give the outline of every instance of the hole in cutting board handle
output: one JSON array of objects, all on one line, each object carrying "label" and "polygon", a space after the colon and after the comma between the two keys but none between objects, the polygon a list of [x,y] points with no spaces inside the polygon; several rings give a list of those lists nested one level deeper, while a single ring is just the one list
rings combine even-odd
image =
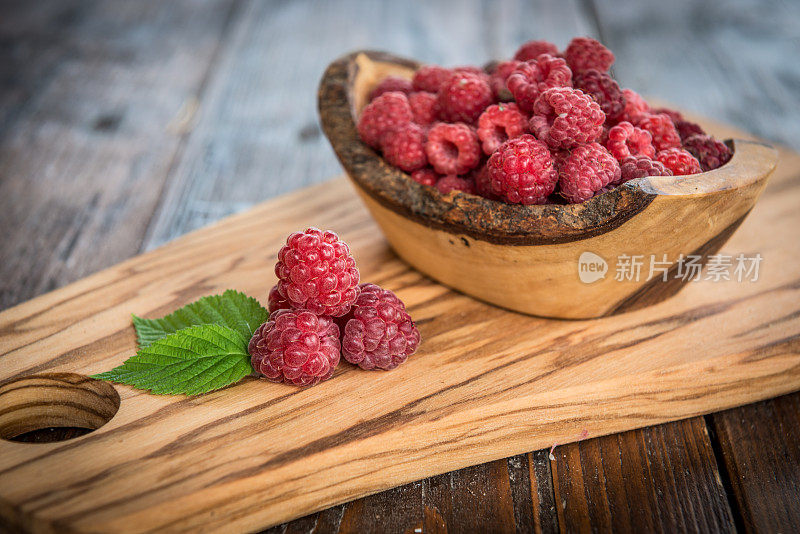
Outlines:
[{"label": "hole in cutting board handle", "polygon": [[11,441],[26,442],[41,442],[62,441],[83,435],[99,428],[108,422],[119,411],[120,397],[111,384],[74,373],[46,373],[21,377],[0,385],[0,438]]}]

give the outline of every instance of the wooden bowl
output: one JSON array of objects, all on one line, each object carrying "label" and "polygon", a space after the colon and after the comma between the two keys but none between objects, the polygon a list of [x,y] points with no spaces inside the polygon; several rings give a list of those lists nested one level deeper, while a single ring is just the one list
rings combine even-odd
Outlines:
[{"label": "wooden bowl", "polygon": [[[523,313],[558,318],[592,318],[632,310],[661,301],[674,294],[688,281],[676,276],[680,257],[699,256],[702,264],[726,242],[754,205],[777,162],[777,152],[769,145],[743,140],[727,140],[734,152],[731,161],[716,170],[686,177],[652,177],[632,180],[583,204],[522,206],[506,204],[459,192],[442,195],[435,189],[415,183],[407,174],[387,164],[381,156],[360,140],[354,123],[372,88],[388,74],[410,78],[419,63],[380,52],[362,51],[343,56],[328,67],[320,83],[319,105],[322,127],[359,194],[396,253],[415,268],[446,285],[483,301]],[[616,280],[617,264],[626,262],[625,256],[642,261],[640,279]],[[660,273],[648,281],[651,257],[662,266],[671,265],[665,282]]]}]

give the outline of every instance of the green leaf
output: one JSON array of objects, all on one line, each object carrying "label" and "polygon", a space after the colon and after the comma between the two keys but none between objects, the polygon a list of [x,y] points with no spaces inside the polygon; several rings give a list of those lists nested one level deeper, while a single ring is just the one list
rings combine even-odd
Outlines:
[{"label": "green leaf", "polygon": [[221,388],[238,381],[253,372],[247,349],[249,338],[233,328],[215,324],[192,326],[168,335],[139,350],[137,354],[115,369],[93,376],[93,378],[129,385],[158,394],[176,394],[197,395]]},{"label": "green leaf", "polygon": [[255,299],[235,290],[227,290],[221,295],[206,296],[177,310],[171,314],[159,319],[143,319],[133,314],[133,322],[136,329],[138,341],[140,348],[147,347],[157,340],[190,326],[208,324],[216,324],[228,327],[237,331],[249,340],[256,328],[266,321],[268,317],[268,311]]}]

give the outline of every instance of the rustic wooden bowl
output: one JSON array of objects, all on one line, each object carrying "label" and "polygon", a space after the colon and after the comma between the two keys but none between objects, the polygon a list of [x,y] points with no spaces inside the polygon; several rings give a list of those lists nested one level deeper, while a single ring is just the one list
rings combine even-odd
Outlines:
[{"label": "rustic wooden bowl", "polygon": [[[752,208],[777,162],[777,152],[769,145],[743,140],[728,140],[735,153],[730,161],[719,169],[687,177],[652,177],[634,180],[582,204],[528,206],[510,205],[459,192],[442,195],[435,189],[415,183],[407,174],[387,164],[381,156],[360,140],[354,123],[372,88],[388,74],[410,78],[419,63],[380,52],[363,51],[344,56],[328,66],[319,88],[319,105],[322,127],[358,193],[398,255],[420,271],[446,285],[483,301],[523,313],[558,318],[592,318],[632,310],[661,301],[677,292],[688,281],[675,276],[680,256],[700,255],[702,264],[726,242]],[[640,256],[643,262],[640,280],[616,281],[615,267],[621,255]],[[665,282],[660,274],[648,281],[650,257],[662,262],[665,256],[671,267]],[[578,268],[600,270],[593,283],[582,282]],[[601,278],[604,260],[607,270]]]}]

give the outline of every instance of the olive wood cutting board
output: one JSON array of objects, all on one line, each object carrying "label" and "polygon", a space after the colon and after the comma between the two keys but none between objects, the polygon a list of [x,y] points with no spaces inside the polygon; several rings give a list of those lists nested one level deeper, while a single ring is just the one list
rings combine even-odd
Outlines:
[{"label": "olive wood cutting board", "polygon": [[[495,308],[446,289],[410,269],[396,257],[344,178],[275,199],[77,282],[0,313],[0,430],[5,436],[39,426],[102,426],[91,433],[64,442],[33,444],[0,440],[0,517],[7,523],[39,531],[115,532],[253,530],[418,479],[523,452],[729,408],[800,389],[800,215],[800,155],[782,149],[781,160],[761,199],[721,253],[762,254],[757,282],[693,282],[673,298],[646,309],[602,319],[575,321],[534,318]],[[275,279],[273,267],[277,251],[289,233],[312,225],[336,231],[351,245],[363,278],[397,291],[419,325],[423,340],[418,353],[393,372],[365,372],[343,362],[331,380],[306,390],[250,378],[229,388],[198,397],[153,396],[126,386],[87,382],[74,375],[27,376],[58,372],[87,375],[110,369],[134,353],[136,345],[130,314],[159,317],[201,296],[233,288],[258,296],[263,303]],[[733,131],[717,126],[711,130],[726,138]]]}]

